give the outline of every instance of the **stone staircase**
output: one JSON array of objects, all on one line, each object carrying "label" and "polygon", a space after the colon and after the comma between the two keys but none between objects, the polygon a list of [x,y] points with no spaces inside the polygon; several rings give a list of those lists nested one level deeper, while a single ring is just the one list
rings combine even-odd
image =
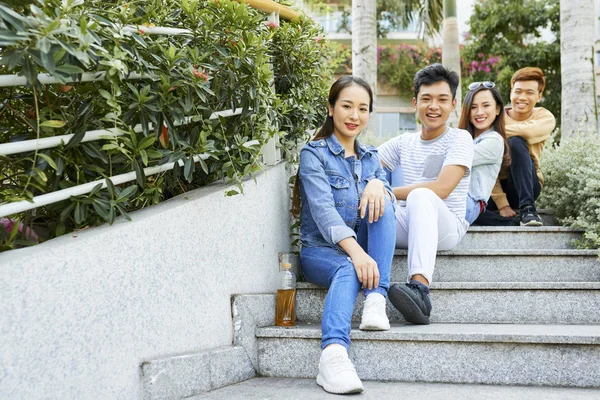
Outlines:
[{"label": "stone staircase", "polygon": [[[388,308],[392,329],[386,332],[364,332],[357,329],[362,308],[362,295],[357,301],[353,318],[350,355],[362,380],[409,382],[427,382],[504,385],[522,385],[600,388],[600,264],[596,250],[575,250],[572,243],[582,232],[559,226],[538,227],[472,227],[457,249],[438,253],[434,282],[431,287],[432,311],[431,326],[417,326],[405,323],[402,317],[388,301]],[[297,294],[297,326],[289,328],[270,326],[256,328],[257,374],[263,377],[296,378],[314,378],[317,373],[321,338],[320,325],[326,289],[301,281]],[[406,251],[397,250],[392,271],[392,282],[404,282],[407,274]]]}]

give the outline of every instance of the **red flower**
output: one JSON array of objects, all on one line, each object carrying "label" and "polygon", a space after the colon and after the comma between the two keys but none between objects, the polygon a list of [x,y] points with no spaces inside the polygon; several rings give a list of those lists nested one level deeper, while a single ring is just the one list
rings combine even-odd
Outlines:
[{"label": "red flower", "polygon": [[279,27],[277,23],[273,21],[268,21],[266,25],[271,29],[278,29]]},{"label": "red flower", "polygon": [[207,82],[209,78],[207,73],[201,72],[195,68],[192,71],[192,73],[195,77],[199,79],[203,79],[206,83]]},{"label": "red flower", "polygon": [[143,35],[141,34],[145,34],[145,30],[141,27],[138,26],[138,34]]}]

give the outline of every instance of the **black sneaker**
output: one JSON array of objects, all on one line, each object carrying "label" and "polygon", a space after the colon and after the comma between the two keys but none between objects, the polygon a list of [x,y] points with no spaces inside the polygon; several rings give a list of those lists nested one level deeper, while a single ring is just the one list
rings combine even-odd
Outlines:
[{"label": "black sneaker", "polygon": [[533,206],[529,206],[523,208],[520,213],[520,226],[543,226],[543,223],[541,219]]},{"label": "black sneaker", "polygon": [[432,306],[428,294],[423,291],[417,284],[411,283],[404,284],[393,284],[388,291],[388,297],[392,304],[398,309],[405,319],[405,320],[414,324],[426,325],[430,323],[429,318]]}]

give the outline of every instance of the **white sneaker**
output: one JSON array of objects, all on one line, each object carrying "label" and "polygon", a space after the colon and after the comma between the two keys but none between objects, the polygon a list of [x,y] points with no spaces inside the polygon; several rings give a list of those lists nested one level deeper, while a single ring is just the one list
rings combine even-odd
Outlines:
[{"label": "white sneaker", "polygon": [[361,323],[359,327],[360,330],[373,330],[377,331],[390,329],[390,325],[389,320],[386,314],[386,298],[382,295],[378,293],[370,293],[367,297],[364,303]]},{"label": "white sneaker", "polygon": [[331,352],[323,351],[319,364],[319,371],[316,380],[318,385],[328,392],[338,394],[359,393],[364,390],[363,384],[357,374],[354,366],[347,355],[346,349],[342,347]]}]

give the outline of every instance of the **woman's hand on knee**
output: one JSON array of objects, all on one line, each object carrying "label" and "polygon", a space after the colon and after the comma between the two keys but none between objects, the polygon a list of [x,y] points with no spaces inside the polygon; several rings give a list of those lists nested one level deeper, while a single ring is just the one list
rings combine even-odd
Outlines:
[{"label": "woman's hand on knee", "polygon": [[357,274],[358,280],[361,282],[362,288],[366,288],[370,290],[379,285],[380,275],[377,264],[367,253],[363,251],[362,254],[354,255],[351,259]]},{"label": "woman's hand on knee", "polygon": [[513,217],[517,214],[516,213],[510,206],[505,206],[499,210],[499,214],[503,217]]},{"label": "woman's hand on knee", "polygon": [[368,222],[371,223],[378,220],[384,214],[385,208],[385,200],[388,195],[383,182],[378,179],[372,179],[367,184],[363,192],[360,202],[360,215],[363,219],[368,213]]}]

